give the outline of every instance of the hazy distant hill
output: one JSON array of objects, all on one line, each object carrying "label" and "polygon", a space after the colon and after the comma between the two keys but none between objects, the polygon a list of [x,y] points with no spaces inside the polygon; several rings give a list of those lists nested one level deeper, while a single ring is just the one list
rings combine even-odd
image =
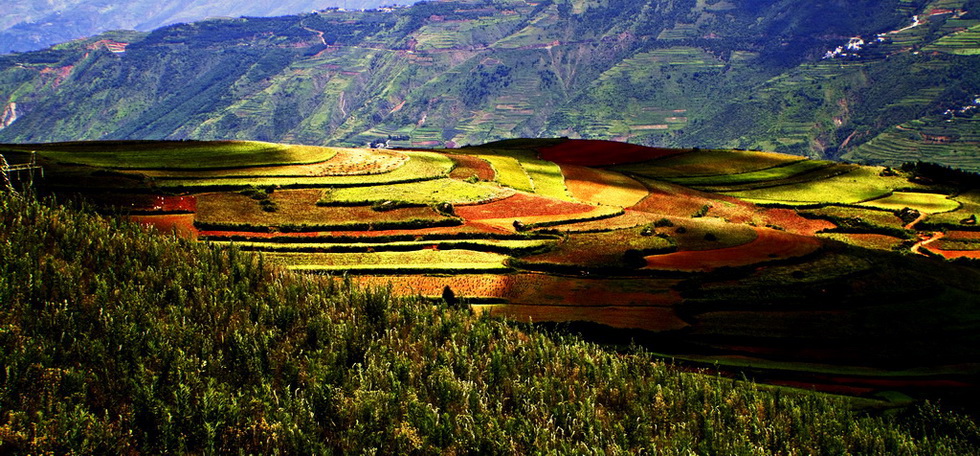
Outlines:
[{"label": "hazy distant hill", "polygon": [[94,35],[107,30],[120,29],[150,30],[173,23],[193,21],[215,16],[273,16],[300,13],[329,7],[360,8],[375,8],[384,4],[411,3],[407,0],[399,2],[376,0],[285,0],[274,2],[236,2],[224,0],[164,0],[160,1],[136,0],[123,2],[110,0],[7,0],[14,4],[4,6],[3,15],[0,19],[0,52],[26,51],[44,48],[53,44]]},{"label": "hazy distant hill", "polygon": [[822,157],[846,157],[869,162],[895,163],[923,159],[980,171],[980,129],[972,116],[980,88],[980,0],[801,1],[797,0],[723,1],[668,0],[660,1],[474,0],[430,2],[391,11],[341,12],[258,19],[224,19],[167,27],[146,34],[117,32],[43,51],[0,57],[1,141],[18,142],[94,139],[252,139],[313,144],[358,145],[385,141],[391,146],[450,146],[516,137],[576,137],[612,139],[650,145],[755,148]]}]

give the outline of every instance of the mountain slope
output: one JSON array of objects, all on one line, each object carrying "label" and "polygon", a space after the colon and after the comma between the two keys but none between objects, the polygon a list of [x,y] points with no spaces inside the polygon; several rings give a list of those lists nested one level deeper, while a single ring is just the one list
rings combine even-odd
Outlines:
[{"label": "mountain slope", "polygon": [[[971,37],[980,22],[976,0],[823,1],[702,2],[546,1],[530,3],[506,0],[425,3],[391,12],[339,12],[278,18],[215,20],[160,29],[148,34],[109,35],[63,45],[49,51],[0,58],[0,100],[6,111],[0,141],[17,142],[88,139],[251,139],[318,144],[357,145],[386,141],[391,146],[451,146],[517,137],[560,136],[615,139],[650,145],[757,148],[835,159],[856,150],[877,136],[951,109],[967,108],[980,93],[980,46]],[[919,159],[939,162],[955,148],[957,166],[980,170],[980,149],[967,133],[958,135],[959,144],[941,143],[938,155],[916,144],[892,153],[888,163]],[[875,44],[824,60],[824,55],[858,35]],[[877,152],[846,156],[869,161],[886,160]]]},{"label": "mountain slope", "polygon": [[132,29],[146,31],[174,23],[201,20],[209,17],[228,16],[273,16],[293,14],[331,7],[341,7],[355,9],[372,8],[393,3],[374,0],[343,0],[327,1],[293,0],[247,3],[211,0],[176,0],[154,1],[141,0],[121,2],[106,0],[81,0],[43,1],[14,1],[0,20],[0,52],[27,51],[43,48],[54,44],[95,35],[108,30],[121,29]]}]

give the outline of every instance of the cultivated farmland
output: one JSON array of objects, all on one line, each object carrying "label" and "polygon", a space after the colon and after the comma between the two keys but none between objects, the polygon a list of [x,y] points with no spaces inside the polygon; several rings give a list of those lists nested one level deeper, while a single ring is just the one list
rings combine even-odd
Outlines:
[{"label": "cultivated farmland", "polygon": [[[950,331],[950,321],[967,328],[980,327],[980,272],[969,259],[980,257],[976,229],[980,198],[969,178],[947,179],[937,170],[923,166],[897,169],[833,163],[774,153],[737,150],[659,149],[612,142],[559,139],[506,141],[452,150],[347,149],[250,143],[122,142],[33,145],[46,172],[40,190],[86,198],[103,211],[119,213],[162,231],[261,254],[263,261],[308,274],[342,276],[363,285],[390,285],[396,294],[417,295],[524,322],[560,324],[581,329],[586,336],[620,343],[639,342],[692,362],[708,360],[736,369],[758,365],[758,375],[779,377],[786,384],[806,382],[829,391],[848,389],[870,397],[886,388],[866,384],[900,378],[903,394],[954,397],[980,382],[971,363],[980,355],[980,331]],[[915,333],[922,346],[905,343]],[[953,377],[965,387],[942,383]]]}]

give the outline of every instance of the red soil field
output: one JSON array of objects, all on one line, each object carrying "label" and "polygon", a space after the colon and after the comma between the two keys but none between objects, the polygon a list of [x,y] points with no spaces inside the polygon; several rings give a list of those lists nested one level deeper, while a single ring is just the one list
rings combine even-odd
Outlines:
[{"label": "red soil field", "polygon": [[105,207],[115,207],[124,210],[143,212],[174,213],[196,212],[196,198],[192,196],[172,196],[137,194],[114,194],[94,194],[85,196],[95,205]]},{"label": "red soil field", "polygon": [[600,204],[627,207],[636,204],[649,194],[647,188],[641,183],[627,176],[615,172],[572,165],[560,165],[564,177],[566,186],[570,194],[578,200],[594,204]]},{"label": "red soil field", "polygon": [[233,237],[238,238],[260,240],[267,240],[279,238],[288,239],[301,239],[321,237],[364,237],[366,242],[370,242],[370,237],[376,237],[394,235],[451,235],[461,233],[509,233],[513,231],[501,230],[490,230],[482,224],[468,222],[460,226],[421,228],[398,230],[332,231],[290,232],[258,232],[226,230],[199,230],[199,236],[213,238],[228,238]]},{"label": "red soil field", "polygon": [[643,269],[653,269],[672,270],[689,272],[710,271],[720,267],[734,267],[751,265],[779,259],[798,257],[814,252],[821,247],[821,241],[816,238],[801,236],[770,229],[758,229],[758,236],[753,242],[733,247],[710,250],[682,251],[659,255],[646,256],[647,266]]},{"label": "red soil field", "polygon": [[438,276],[404,275],[382,276],[355,276],[350,278],[363,286],[384,286],[391,284],[393,292],[398,295],[409,296],[419,295],[429,297],[441,297],[445,287],[449,286],[453,293],[458,297],[502,298],[507,294],[508,282],[508,276],[487,274],[474,274],[472,275]]},{"label": "red soil field", "polygon": [[599,140],[568,140],[552,146],[543,147],[538,150],[539,158],[561,164],[588,166],[609,166],[621,164],[641,162],[687,152],[687,150],[677,149],[655,148],[619,142]]},{"label": "red soil field", "polygon": [[672,288],[681,281],[676,279],[616,278],[593,279],[572,277],[561,277],[542,274],[524,273],[503,275],[483,274],[448,276],[424,276],[402,275],[380,276],[356,276],[351,278],[363,285],[383,286],[391,283],[394,293],[403,295],[441,296],[445,287],[449,285],[455,296],[462,298],[500,298],[516,303],[536,303],[553,306],[606,307],[610,306],[625,307],[669,307],[681,302],[680,294]]},{"label": "red soil field", "polygon": [[679,330],[689,325],[679,318],[672,308],[658,307],[619,307],[615,306],[605,307],[560,306],[538,305],[508,305],[473,306],[479,312],[489,312],[493,315],[500,315],[517,321],[528,322],[560,322],[585,321],[597,323],[616,328],[640,329],[655,332]]},{"label": "red soil field", "polygon": [[711,205],[706,216],[721,217],[733,223],[745,223],[752,222],[759,225],[773,225],[781,227],[788,232],[804,235],[812,235],[824,229],[831,229],[837,226],[826,220],[813,220],[802,217],[792,209],[766,208],[732,197],[700,191],[663,181],[647,180],[645,182],[651,194],[629,209],[679,217],[689,217],[706,205]]},{"label": "red soil field", "polygon": [[518,192],[508,197],[483,204],[473,205],[461,205],[454,207],[457,215],[467,220],[472,220],[527,217],[532,216],[545,216],[577,214],[594,210],[594,206],[586,204],[569,202],[522,192]]},{"label": "red soil field", "polygon": [[761,214],[762,219],[768,224],[775,225],[781,227],[787,231],[792,233],[811,236],[822,230],[836,228],[835,224],[829,221],[821,219],[809,219],[801,216],[791,209],[775,208],[766,208]]},{"label": "red soil field", "polygon": [[946,232],[945,238],[949,240],[975,240],[980,241],[980,231],[970,231],[952,230]]},{"label": "red soil field", "polygon": [[577,232],[607,230],[624,229],[653,223],[663,217],[658,215],[645,212],[630,210],[625,210],[623,214],[618,216],[596,220],[565,224],[561,225],[560,230],[568,232]]},{"label": "red soil field", "polygon": [[463,180],[475,175],[481,180],[490,181],[494,180],[496,175],[491,165],[486,161],[477,157],[465,155],[448,154],[446,155],[458,165],[451,171],[449,177]]},{"label": "red soil field", "polygon": [[174,233],[182,237],[192,240],[196,240],[199,235],[198,231],[193,225],[194,214],[168,214],[164,215],[135,215],[127,217],[132,221],[136,222],[142,225],[155,228],[162,233]]},{"label": "red soil field", "polygon": [[679,217],[689,217],[706,205],[713,206],[706,215],[724,217],[735,223],[743,223],[748,221],[761,210],[750,203],[731,197],[699,191],[682,186],[661,181],[644,180],[651,194],[629,209]]},{"label": "red soil field", "polygon": [[980,250],[941,250],[930,245],[931,246],[924,246],[925,249],[931,252],[950,260],[959,258],[980,259]]},{"label": "red soil field", "polygon": [[220,239],[233,238],[238,239],[267,240],[277,238],[312,238],[328,234],[329,233],[311,232],[281,233],[275,232],[256,232],[236,231],[214,230],[198,230],[198,236],[204,238]]}]

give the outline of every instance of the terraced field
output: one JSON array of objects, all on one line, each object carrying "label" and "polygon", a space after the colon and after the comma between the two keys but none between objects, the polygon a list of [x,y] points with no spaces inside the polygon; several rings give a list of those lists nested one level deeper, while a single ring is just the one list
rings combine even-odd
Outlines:
[{"label": "terraced field", "polygon": [[898,166],[905,162],[918,160],[928,162],[943,163],[948,166],[974,172],[980,171],[977,165],[980,154],[980,116],[964,117],[928,116],[890,129],[845,155],[846,159],[878,163],[891,166]]},{"label": "terraced field", "polygon": [[[464,302],[476,310],[519,320],[581,325],[602,337],[660,341],[677,356],[692,360],[710,359],[735,366],[754,364],[801,381],[819,373],[871,372],[873,378],[899,376],[913,368],[937,377],[955,370],[959,379],[977,380],[970,359],[977,350],[934,357],[943,346],[980,347],[979,331],[947,331],[949,320],[971,328],[980,325],[980,273],[975,266],[949,264],[941,258],[979,258],[980,190],[908,171],[806,160],[795,156],[739,150],[658,149],[607,141],[517,140],[451,150],[356,150],[241,143],[104,143],[35,146],[45,169],[44,190],[82,195],[106,210],[128,212],[133,220],[184,236],[262,253],[264,259],[300,272],[346,276],[365,285],[391,285],[396,292]],[[921,347],[905,344],[911,325],[928,338]],[[921,312],[930,318],[899,320]]]},{"label": "terraced field", "polygon": [[965,30],[951,35],[944,36],[931,45],[926,47],[924,50],[929,51],[936,51],[959,55],[980,55],[980,25],[975,25]]}]

